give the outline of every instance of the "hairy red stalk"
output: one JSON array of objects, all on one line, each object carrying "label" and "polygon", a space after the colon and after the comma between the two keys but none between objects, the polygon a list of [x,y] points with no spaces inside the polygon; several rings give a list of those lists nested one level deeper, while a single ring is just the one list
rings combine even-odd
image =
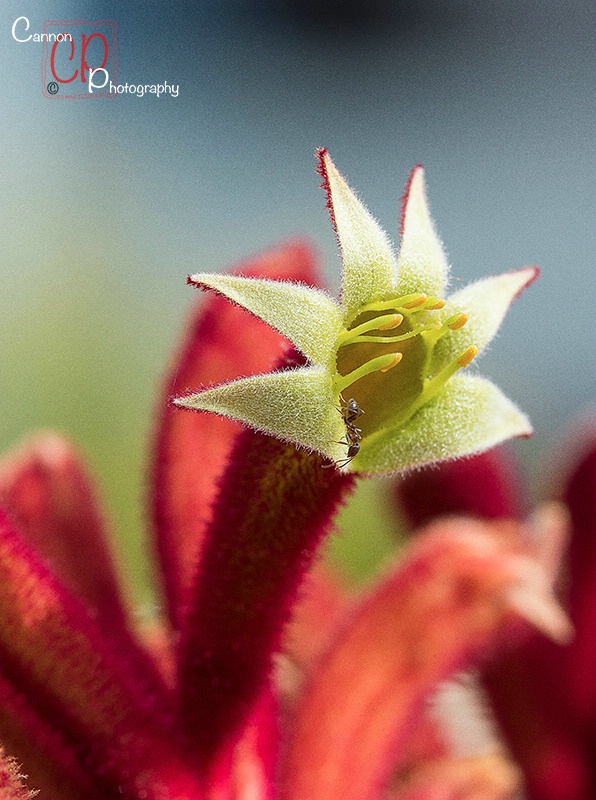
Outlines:
[{"label": "hairy red stalk", "polygon": [[[153,458],[151,498],[157,551],[161,565],[168,613],[174,629],[179,629],[196,567],[200,546],[211,516],[211,507],[234,439],[240,430],[239,423],[209,414],[187,414],[167,404],[169,397],[182,394],[200,385],[221,383],[239,376],[267,372],[280,356],[287,342],[281,335],[263,322],[219,296],[211,296],[198,302],[192,313],[186,337],[166,382]],[[239,266],[234,273],[249,276],[316,283],[315,255],[305,244],[290,243],[261,254]]]},{"label": "hairy red stalk", "polygon": [[203,763],[209,763],[221,747],[234,740],[247,719],[269,676],[273,652],[279,649],[283,627],[288,619],[304,576],[313,561],[318,545],[329,528],[340,501],[352,487],[354,479],[334,469],[322,469],[322,458],[268,436],[246,431],[237,440],[221,488],[197,573],[192,605],[183,633],[180,655],[180,712],[184,729]]},{"label": "hairy red stalk", "polygon": [[[148,800],[200,800],[202,795],[197,776],[176,752],[173,729],[159,724],[150,701],[143,693],[130,669],[76,599],[54,578],[4,517],[0,515],[0,579],[3,589],[0,599],[0,662],[4,679],[12,689],[13,695],[26,698],[46,727],[54,729],[86,772],[94,777],[94,786],[109,797],[119,795],[125,800],[138,800],[139,793]],[[17,726],[27,722],[14,704]]]},{"label": "hairy red stalk", "polygon": [[32,548],[44,556],[53,572],[80,598],[96,617],[106,620],[107,626],[113,629],[125,625],[125,616],[112,550],[103,516],[100,512],[92,485],[80,458],[71,445],[61,435],[50,433],[39,433],[3,458],[0,464],[0,501]]}]

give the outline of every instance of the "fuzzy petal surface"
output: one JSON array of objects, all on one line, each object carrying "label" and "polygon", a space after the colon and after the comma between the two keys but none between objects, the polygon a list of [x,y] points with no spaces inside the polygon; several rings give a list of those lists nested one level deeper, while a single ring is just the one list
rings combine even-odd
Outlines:
[{"label": "fuzzy petal surface", "polygon": [[138,800],[139,795],[149,800],[202,800],[199,777],[187,767],[173,743],[175,736],[169,725],[154,715],[151,701],[144,696],[127,663],[122,660],[82,607],[48,571],[4,516],[0,515],[0,661],[4,678],[11,683],[15,691],[38,709],[46,724],[51,724],[71,747],[77,758],[109,796],[121,795],[124,800]]},{"label": "fuzzy petal surface", "polygon": [[318,153],[320,174],[323,179],[323,187],[327,194],[327,203],[341,250],[343,262],[342,303],[348,317],[356,312],[360,306],[391,293],[395,282],[396,264],[392,245],[387,235],[358,198],[336,168],[327,151],[323,149]]},{"label": "fuzzy petal surface", "polygon": [[471,345],[476,346],[481,353],[492,340],[496,334],[511,304],[523,290],[539,276],[539,270],[535,267],[528,267],[523,269],[485,278],[468,285],[458,292],[450,296],[445,307],[440,313],[440,319],[444,320],[457,313],[466,313],[469,318],[467,324],[459,330],[453,332],[439,341],[434,351],[431,368],[433,372],[439,370]]},{"label": "fuzzy petal surface", "polygon": [[411,173],[402,204],[402,235],[397,264],[398,273],[397,284],[397,294],[402,295],[418,292],[440,296],[444,291],[448,276],[449,267],[442,243],[436,232],[430,215],[426,198],[424,180],[424,169],[418,165]]},{"label": "fuzzy petal surface", "polygon": [[[287,281],[277,281],[229,275],[204,273],[191,276],[190,281],[193,285],[210,288],[250,311],[284,335],[305,355],[315,364],[327,366],[333,355],[333,345],[341,327],[342,315],[338,304],[319,289]],[[235,334],[242,335],[241,330]]]},{"label": "fuzzy petal surface", "polygon": [[152,698],[155,705],[166,713],[168,703],[167,694],[154,664],[137,640],[133,625],[118,586],[118,576],[109,533],[96,497],[95,489],[78,453],[64,437],[50,432],[37,435],[7,456],[0,464],[0,499],[22,534],[39,555],[44,557],[56,576],[79,598],[97,621],[105,636],[111,640],[134,670],[138,681]]},{"label": "fuzzy petal surface", "polygon": [[245,378],[175,400],[176,405],[191,409],[216,413],[245,423],[258,430],[288,441],[296,442],[307,448],[323,453],[334,459],[341,459],[346,447],[340,443],[345,433],[341,417],[334,404],[332,381],[329,372],[319,367],[304,367]]},{"label": "fuzzy petal surface", "polygon": [[340,503],[353,486],[353,477],[332,469],[322,469],[321,458],[268,436],[246,430],[238,437],[224,477],[198,567],[193,601],[179,646],[180,720],[194,746],[196,762],[208,765],[237,740],[254,711],[271,672],[273,655],[279,651],[283,628],[298,597],[299,588]]},{"label": "fuzzy petal surface", "polygon": [[360,453],[352,462],[354,471],[368,473],[386,473],[405,470],[428,463],[442,461],[483,451],[511,437],[529,435],[532,431],[528,418],[493,383],[484,378],[458,374],[451,378],[440,395],[425,405],[403,426],[393,429],[389,426],[367,440]]},{"label": "fuzzy petal surface", "polygon": [[70,443],[58,434],[46,432],[36,435],[9,454],[0,463],[0,500],[32,547],[46,558],[54,573],[76,594],[82,599],[93,613],[111,626],[120,627],[124,625],[125,612],[118,585],[118,579],[111,539],[95,496],[95,490],[80,458]]}]

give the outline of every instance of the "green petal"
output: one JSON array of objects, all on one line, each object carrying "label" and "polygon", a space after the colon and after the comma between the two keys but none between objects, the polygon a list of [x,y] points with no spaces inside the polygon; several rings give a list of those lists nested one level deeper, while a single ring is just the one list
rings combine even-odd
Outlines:
[{"label": "green petal", "polygon": [[320,290],[298,283],[203,273],[189,277],[191,283],[217,291],[262,319],[285,336],[314,363],[326,366],[333,355],[333,346],[342,324],[342,313],[337,303]]},{"label": "green petal", "polygon": [[436,345],[431,364],[431,373],[435,373],[455,358],[469,346],[474,345],[481,351],[485,349],[497,332],[512,302],[528,284],[538,276],[538,269],[533,266],[519,270],[485,278],[469,285],[450,297],[446,305],[439,313],[440,319],[444,320],[456,313],[466,313],[469,317],[467,324],[462,328],[442,338]]},{"label": "green petal", "polygon": [[441,242],[436,233],[429,211],[425,193],[423,168],[419,166],[413,170],[403,203],[402,236],[398,257],[397,295],[402,295],[417,292],[423,292],[429,295],[440,297],[444,291],[449,271],[447,259]]},{"label": "green petal", "polygon": [[328,203],[343,257],[342,304],[349,318],[363,305],[392,293],[396,272],[396,264],[392,245],[387,235],[356,196],[338,171],[326,151],[320,151],[320,171],[328,197]]},{"label": "green petal", "polygon": [[327,455],[335,461],[345,457],[346,446],[340,443],[345,436],[345,429],[342,417],[335,404],[332,377],[327,371],[315,366],[271,373],[244,378],[174,400],[175,404],[186,408],[212,412],[244,423],[258,430]]},{"label": "green petal", "polygon": [[395,429],[388,427],[363,441],[360,453],[350,464],[350,470],[376,474],[402,471],[428,463],[446,460],[486,450],[509,438],[531,434],[532,429],[528,419],[496,386],[486,379],[477,376],[455,375],[449,381],[440,395],[419,410],[406,425]]}]

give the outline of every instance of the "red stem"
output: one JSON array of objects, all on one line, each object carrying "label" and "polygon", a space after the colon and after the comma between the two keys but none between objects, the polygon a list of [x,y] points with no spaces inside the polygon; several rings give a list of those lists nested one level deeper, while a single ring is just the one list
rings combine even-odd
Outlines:
[{"label": "red stem", "polygon": [[279,649],[283,627],[289,617],[303,579],[342,499],[353,485],[353,478],[334,469],[323,469],[320,457],[265,435],[246,431],[238,437],[215,507],[213,520],[202,552],[191,606],[182,637],[180,656],[180,711],[183,726],[192,744],[193,752],[207,767],[222,746],[228,746],[239,734],[268,678],[273,653]]}]

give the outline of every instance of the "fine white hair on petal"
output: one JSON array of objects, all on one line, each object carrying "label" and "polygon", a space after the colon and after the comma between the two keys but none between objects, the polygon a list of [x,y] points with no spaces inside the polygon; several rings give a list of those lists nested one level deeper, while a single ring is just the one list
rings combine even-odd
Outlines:
[{"label": "fine white hair on petal", "polygon": [[431,218],[425,192],[423,167],[416,167],[411,174],[406,190],[403,206],[403,229],[397,264],[398,273],[396,290],[399,295],[415,292],[423,292],[430,295],[440,296],[444,293],[447,282],[449,270],[447,258],[442,243],[437,234]]},{"label": "fine white hair on petal", "polygon": [[396,261],[393,246],[388,235],[373,217],[336,168],[326,150],[319,151],[319,171],[323,179],[323,187],[327,193],[328,205],[342,253],[343,267],[342,292],[342,306],[348,319],[363,305],[391,293],[394,287],[396,271]]}]

